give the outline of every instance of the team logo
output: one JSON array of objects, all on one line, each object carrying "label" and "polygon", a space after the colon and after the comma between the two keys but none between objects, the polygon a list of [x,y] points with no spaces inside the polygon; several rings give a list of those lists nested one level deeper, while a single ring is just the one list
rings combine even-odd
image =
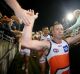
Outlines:
[{"label": "team logo", "polygon": [[69,49],[68,45],[64,45],[66,46],[63,46],[64,52],[68,52],[69,50]]},{"label": "team logo", "polygon": [[55,48],[53,50],[54,54],[55,53],[59,52],[59,50]]}]

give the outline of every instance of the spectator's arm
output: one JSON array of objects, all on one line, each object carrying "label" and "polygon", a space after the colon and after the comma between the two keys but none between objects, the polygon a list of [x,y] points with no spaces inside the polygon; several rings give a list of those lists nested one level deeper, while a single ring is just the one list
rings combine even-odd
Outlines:
[{"label": "spectator's arm", "polygon": [[72,30],[79,27],[80,25],[80,16],[79,16],[75,24],[68,29]]},{"label": "spectator's arm", "polygon": [[15,0],[5,0],[6,3],[11,7],[15,14],[18,18],[20,21],[20,18],[23,22],[23,23],[27,25],[28,24],[30,24],[30,21],[28,15],[30,15],[26,13],[28,12],[22,8],[21,7],[17,1]]}]

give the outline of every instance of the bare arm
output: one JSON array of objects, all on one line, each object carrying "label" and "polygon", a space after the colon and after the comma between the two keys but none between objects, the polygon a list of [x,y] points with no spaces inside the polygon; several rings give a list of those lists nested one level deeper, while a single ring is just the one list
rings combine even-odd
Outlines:
[{"label": "bare arm", "polygon": [[22,39],[21,44],[21,46],[31,49],[36,50],[38,50],[45,49],[43,50],[48,49],[50,48],[50,43],[48,41],[44,41],[32,40],[28,40],[28,43],[27,40],[23,41]]},{"label": "bare arm", "polygon": [[79,41],[80,39],[80,34],[77,35],[73,37],[66,38],[66,40],[68,43],[69,44],[73,44]]},{"label": "bare arm", "polygon": [[76,23],[68,29],[72,30],[78,28],[80,25],[80,15],[77,19]]},{"label": "bare arm", "polygon": [[6,3],[15,11],[17,11],[21,9],[21,7],[17,1],[15,0],[5,0]]},{"label": "bare arm", "polygon": [[22,20],[24,24],[30,24],[30,22],[28,16],[27,11],[22,8],[21,7],[17,1],[18,0],[5,0],[5,1],[11,8],[14,12],[15,14],[18,18],[19,19],[21,19]]},{"label": "bare arm", "polygon": [[[25,25],[24,27],[21,41],[21,45],[30,49],[41,50],[43,48],[49,48],[50,47],[50,43],[48,41],[44,41],[32,40],[32,31],[34,23],[34,22],[37,17],[34,17],[34,11],[33,13],[32,11],[33,15],[29,17],[31,17],[30,21],[31,19],[31,24],[27,25],[29,26]],[[36,13],[36,15],[37,15],[37,14]]]},{"label": "bare arm", "polygon": [[80,26],[80,15],[77,19],[76,23],[72,26],[70,28],[66,29],[66,33],[68,33],[77,28]]}]

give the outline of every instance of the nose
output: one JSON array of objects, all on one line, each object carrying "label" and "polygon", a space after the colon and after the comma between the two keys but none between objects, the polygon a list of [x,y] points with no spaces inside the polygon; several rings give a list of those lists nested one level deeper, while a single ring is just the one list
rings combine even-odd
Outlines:
[{"label": "nose", "polygon": [[63,34],[63,30],[59,30],[59,33],[62,34]]}]

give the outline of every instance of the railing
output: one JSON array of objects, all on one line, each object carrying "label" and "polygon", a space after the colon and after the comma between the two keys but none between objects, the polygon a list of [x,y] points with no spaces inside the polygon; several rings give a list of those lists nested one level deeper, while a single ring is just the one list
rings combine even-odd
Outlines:
[{"label": "railing", "polygon": [[5,35],[3,31],[0,31],[0,74],[7,74],[7,71],[12,61],[13,60],[18,49],[18,45],[16,41],[16,43],[14,43],[15,39],[14,37],[11,37],[7,35]]}]

